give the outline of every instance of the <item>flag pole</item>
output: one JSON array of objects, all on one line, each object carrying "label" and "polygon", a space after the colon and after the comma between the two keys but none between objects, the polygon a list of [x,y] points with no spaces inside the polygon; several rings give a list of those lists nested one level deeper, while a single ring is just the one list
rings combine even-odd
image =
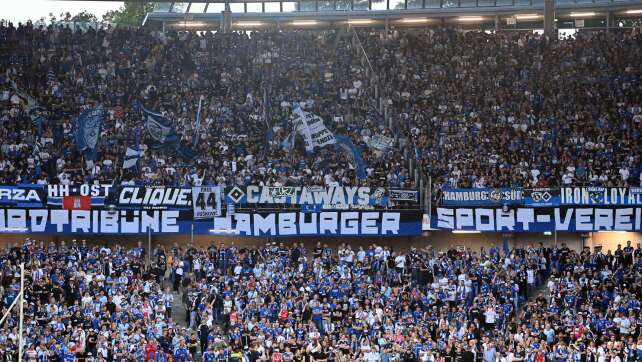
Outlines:
[{"label": "flag pole", "polygon": [[201,116],[202,102],[204,97],[202,94],[199,98],[198,108],[196,118],[195,125],[194,134],[192,142],[194,147],[198,144],[198,140],[200,137],[200,120]]},{"label": "flag pole", "polygon": [[23,346],[23,331],[24,309],[24,262],[20,264],[21,273],[20,284],[19,319],[19,332],[18,341],[19,345],[18,354],[18,362],[22,362]]},{"label": "flag pole", "polygon": [[148,243],[147,262],[147,266],[149,267],[151,264],[151,252],[152,254],[151,245],[151,228],[152,227],[148,226]]},{"label": "flag pole", "polygon": [[0,320],[0,326],[2,326],[2,325],[15,305],[17,304],[21,296],[22,292],[22,290],[16,297],[5,313],[3,317]]}]

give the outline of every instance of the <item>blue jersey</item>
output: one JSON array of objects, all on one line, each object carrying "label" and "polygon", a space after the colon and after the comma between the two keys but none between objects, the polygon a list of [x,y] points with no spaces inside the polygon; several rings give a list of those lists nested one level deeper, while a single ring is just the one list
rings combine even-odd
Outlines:
[{"label": "blue jersey", "polygon": [[215,361],[215,354],[212,352],[207,351],[203,354],[203,358],[204,362],[211,362]]},{"label": "blue jersey", "polygon": [[189,354],[188,349],[183,347],[179,347],[174,350],[174,360],[179,361],[184,361],[188,360]]}]

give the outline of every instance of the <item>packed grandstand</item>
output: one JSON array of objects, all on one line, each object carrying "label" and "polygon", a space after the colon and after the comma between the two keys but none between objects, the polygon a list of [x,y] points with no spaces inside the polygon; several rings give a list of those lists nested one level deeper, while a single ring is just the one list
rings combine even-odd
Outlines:
[{"label": "packed grandstand", "polygon": [[[414,158],[424,172],[430,174],[436,187],[541,187],[567,185],[618,186],[640,185],[640,128],[642,117],[640,94],[640,34],[628,32],[580,32],[575,39],[554,41],[535,34],[512,32],[492,34],[441,29],[397,34],[384,40],[380,31],[362,32],[360,42],[368,56],[368,64],[350,50],[354,39],[345,31],[300,31],[244,34],[180,33],[114,29],[82,32],[62,27],[1,27],[2,121],[2,183],[126,183],[176,185],[287,185],[416,187],[405,158]],[[357,177],[355,159],[330,147],[307,153],[301,137],[293,137],[291,115],[298,109],[320,116],[333,134],[346,136],[360,149],[366,178]],[[184,153],[158,146],[159,136],[145,130],[140,106],[172,119],[177,141],[191,149],[186,159]],[[101,104],[106,113],[96,145],[81,150],[76,141],[74,120],[83,111]],[[140,152],[137,167],[127,167],[127,149]],[[195,123],[200,99],[204,100],[199,122]],[[385,107],[373,100],[375,86]],[[373,136],[384,140],[373,147]],[[34,115],[38,108],[47,113]]]},{"label": "packed grandstand", "polygon": [[[436,250],[432,248],[399,250],[377,244],[356,248],[343,244],[336,250],[320,243],[309,249],[296,242],[290,246],[274,243],[252,247],[217,244],[204,248],[189,245],[154,248],[148,266],[144,247],[124,248],[117,245],[88,246],[85,241],[55,244],[30,240],[2,251],[2,311],[14,301],[20,289],[18,262],[28,265],[23,343],[26,361],[46,361],[201,360],[210,361],[635,361],[642,357],[640,310],[640,273],[642,248],[628,245],[613,252],[577,252],[563,245],[553,248],[536,245],[508,250],[494,246],[474,252],[469,249]],[[5,362],[17,353],[17,316],[10,316],[0,334],[0,354]]]},{"label": "packed grandstand", "polygon": [[[612,250],[589,249],[579,244],[533,242],[509,245],[506,233],[485,247],[410,247],[390,240],[344,243],[323,236],[421,235],[421,217],[426,211],[429,226],[476,232],[490,222],[494,231],[535,231],[539,219],[577,225],[564,231],[641,230],[642,215],[641,206],[642,34],[638,29],[578,32],[574,37],[556,39],[529,31],[467,31],[447,26],[405,30],[359,29],[204,32],[112,27],[81,29],[63,25],[1,24],[0,40],[0,233],[34,232],[18,244],[1,239],[0,264],[0,361],[202,361],[531,362],[628,362],[642,360],[642,246],[625,238]],[[285,240],[270,238],[241,243],[193,242],[195,232],[230,233],[247,226],[244,236],[293,236]],[[122,246],[119,234],[148,234],[149,245]],[[587,208],[569,209],[575,205],[596,205],[592,227],[582,229]],[[183,242],[151,244],[152,235],[167,232]],[[266,214],[281,202],[296,211]],[[90,238],[99,233],[112,236],[106,245]],[[433,224],[431,202],[442,205]],[[15,303],[24,299],[22,323]],[[525,197],[540,204],[525,210]]]}]

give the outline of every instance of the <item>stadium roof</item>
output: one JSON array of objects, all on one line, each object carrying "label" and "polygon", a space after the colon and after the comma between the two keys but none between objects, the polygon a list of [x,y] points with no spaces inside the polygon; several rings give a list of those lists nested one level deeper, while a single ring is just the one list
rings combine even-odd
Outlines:
[{"label": "stadium roof", "polygon": [[[234,1],[216,0],[210,1],[176,2],[157,2],[152,13],[148,14],[146,21],[159,21],[169,26],[189,28],[203,28],[218,26],[226,3],[230,6],[234,27],[257,28],[266,26],[291,27],[321,27],[348,24],[359,26],[374,26],[386,23],[403,26],[429,24],[437,21],[442,22],[464,23],[506,21],[511,18],[519,22],[541,22],[543,17],[544,0],[332,0]],[[605,18],[607,14],[622,16],[639,16],[642,12],[642,0],[557,0],[556,5],[556,17],[563,19],[586,18]]]}]

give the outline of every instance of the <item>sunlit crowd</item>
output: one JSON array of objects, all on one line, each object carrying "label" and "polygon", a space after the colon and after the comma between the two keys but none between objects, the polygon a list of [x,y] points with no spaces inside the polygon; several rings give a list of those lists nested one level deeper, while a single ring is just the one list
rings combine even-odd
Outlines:
[{"label": "sunlit crowd", "polygon": [[[439,250],[427,248],[398,249],[377,244],[362,247],[294,244],[273,243],[251,247],[213,243],[207,248],[188,245],[158,246],[149,254],[143,246],[89,245],[85,242],[47,243],[29,239],[23,244],[5,248],[0,256],[2,315],[17,299],[20,288],[20,264],[25,263],[25,297],[22,341],[25,359],[43,361],[197,360],[212,361],[635,361],[642,353],[640,302],[640,264],[642,249],[628,244],[612,252],[575,251],[563,245],[551,248],[539,244],[516,249],[494,246],[476,252],[462,247]],[[0,330],[0,355],[3,360],[17,360],[19,316],[14,306]]]}]

